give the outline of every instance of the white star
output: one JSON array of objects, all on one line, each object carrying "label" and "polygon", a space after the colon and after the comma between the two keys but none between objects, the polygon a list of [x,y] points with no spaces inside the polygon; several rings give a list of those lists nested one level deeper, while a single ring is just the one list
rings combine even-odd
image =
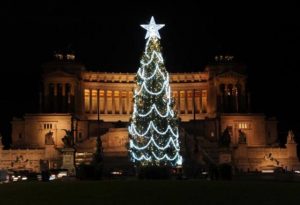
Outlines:
[{"label": "white star", "polygon": [[160,40],[160,35],[158,31],[159,30],[166,25],[162,24],[156,24],[153,16],[152,16],[149,24],[143,25],[140,26],[148,31],[147,32],[145,38],[146,39],[150,37],[150,38],[153,37],[158,37]]}]

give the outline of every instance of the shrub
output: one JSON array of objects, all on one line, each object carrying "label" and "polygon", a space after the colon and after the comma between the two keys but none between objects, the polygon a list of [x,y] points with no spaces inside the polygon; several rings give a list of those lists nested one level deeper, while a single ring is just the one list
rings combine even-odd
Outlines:
[{"label": "shrub", "polygon": [[42,171],[41,173],[42,181],[45,182],[49,181],[50,176],[50,172],[48,171]]},{"label": "shrub", "polygon": [[80,164],[77,168],[76,174],[77,178],[78,178],[82,180],[89,180],[94,179],[95,175],[95,167],[92,165],[84,164]]},{"label": "shrub", "polygon": [[144,167],[140,167],[138,174],[139,179],[167,179],[171,178],[171,171],[170,167],[162,166],[146,166]]},{"label": "shrub", "polygon": [[221,179],[226,180],[231,180],[232,178],[232,166],[229,164],[224,163],[224,164],[219,165],[219,171]]}]

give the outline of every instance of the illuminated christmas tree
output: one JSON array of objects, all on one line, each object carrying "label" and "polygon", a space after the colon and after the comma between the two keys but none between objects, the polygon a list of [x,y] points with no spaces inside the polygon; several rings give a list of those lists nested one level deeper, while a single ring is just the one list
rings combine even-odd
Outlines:
[{"label": "illuminated christmas tree", "polygon": [[131,159],[135,164],[143,166],[177,166],[182,164],[182,158],[179,153],[180,149],[179,142],[178,119],[176,114],[174,111],[174,101],[171,95],[171,89],[169,83],[169,75],[165,67],[163,58],[161,53],[160,36],[158,32],[165,25],[157,24],[152,16],[149,25],[141,25],[147,32],[145,39],[148,39],[145,48],[136,77],[136,86],[134,94],[134,104],[133,113],[130,121],[129,130],[130,137],[129,144],[129,150]]}]

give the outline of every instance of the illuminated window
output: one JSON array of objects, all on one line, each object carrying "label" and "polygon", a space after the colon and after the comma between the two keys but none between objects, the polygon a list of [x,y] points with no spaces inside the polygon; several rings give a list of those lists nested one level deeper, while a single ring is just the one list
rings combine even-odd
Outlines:
[{"label": "illuminated window", "polygon": [[250,123],[242,122],[238,124],[239,129],[250,129]]}]

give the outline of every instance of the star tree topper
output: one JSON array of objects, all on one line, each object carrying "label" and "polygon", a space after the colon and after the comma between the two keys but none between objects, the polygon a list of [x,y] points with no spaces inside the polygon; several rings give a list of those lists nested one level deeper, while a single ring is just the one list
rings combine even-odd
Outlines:
[{"label": "star tree topper", "polygon": [[146,39],[150,37],[150,38],[152,37],[156,37],[160,39],[160,35],[158,31],[159,30],[166,25],[162,24],[156,24],[153,16],[152,16],[149,24],[141,25],[141,27],[147,30],[147,32],[145,38]]}]

